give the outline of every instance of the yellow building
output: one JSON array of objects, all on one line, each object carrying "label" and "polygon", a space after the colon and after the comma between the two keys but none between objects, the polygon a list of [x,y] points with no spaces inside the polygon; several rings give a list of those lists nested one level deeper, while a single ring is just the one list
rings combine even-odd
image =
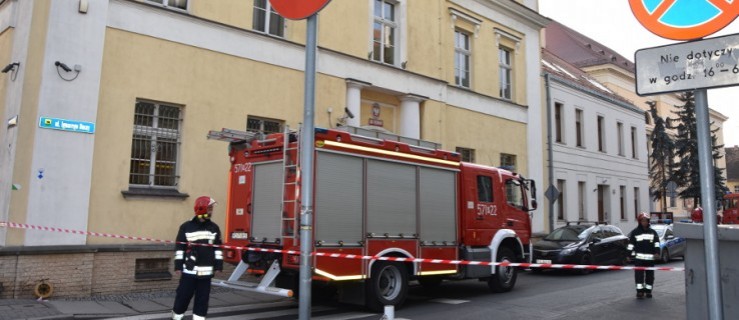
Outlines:
[{"label": "yellow building", "polygon": [[[209,129],[228,128],[269,132],[298,127],[302,119],[306,21],[288,21],[271,12],[268,0],[154,0],[32,1],[0,0],[0,64],[11,66],[0,77],[0,112],[8,122],[0,134],[0,221],[81,231],[172,240],[179,225],[192,216],[192,199],[203,194],[225,200],[229,161],[224,143],[205,139]],[[509,167],[541,182],[543,169],[539,31],[548,20],[536,13],[536,0],[334,0],[319,14],[315,123],[319,128],[343,125],[368,128],[441,143],[443,149],[459,151],[467,160],[483,164]],[[5,285],[0,298],[29,296],[36,279],[49,278],[59,296],[79,296],[171,287],[171,247],[155,242],[77,233],[25,229],[13,224],[0,229],[0,281]],[[74,277],[62,267],[52,270],[43,266],[51,260],[76,270]],[[543,215],[535,213],[534,232],[541,232],[545,224]],[[216,208],[215,221],[223,225],[225,207]]]}]

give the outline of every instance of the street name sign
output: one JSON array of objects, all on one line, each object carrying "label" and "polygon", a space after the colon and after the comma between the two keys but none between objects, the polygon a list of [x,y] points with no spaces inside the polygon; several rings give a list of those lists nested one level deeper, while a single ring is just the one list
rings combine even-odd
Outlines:
[{"label": "street name sign", "polygon": [[739,34],[731,35],[650,48],[641,49],[635,52],[636,84],[636,93],[640,96],[645,96],[663,93],[732,86],[739,84]]},{"label": "street name sign", "polygon": [[89,122],[80,121],[63,119],[46,117],[40,117],[39,123],[39,127],[47,129],[53,129],[58,130],[92,134],[95,130],[95,123]]}]

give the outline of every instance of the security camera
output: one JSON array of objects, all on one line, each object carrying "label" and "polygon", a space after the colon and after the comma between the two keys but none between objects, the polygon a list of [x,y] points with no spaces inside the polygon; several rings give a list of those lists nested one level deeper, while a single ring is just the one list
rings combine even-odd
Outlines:
[{"label": "security camera", "polygon": [[57,61],[56,60],[55,65],[58,67],[62,68],[65,72],[69,72],[73,70],[65,64],[61,62]]},{"label": "security camera", "polygon": [[20,64],[18,62],[14,62],[5,66],[0,72],[5,73],[7,73],[12,70],[17,66]]},{"label": "security camera", "polygon": [[354,114],[346,107],[345,108],[345,112],[348,117],[353,119],[354,118]]}]

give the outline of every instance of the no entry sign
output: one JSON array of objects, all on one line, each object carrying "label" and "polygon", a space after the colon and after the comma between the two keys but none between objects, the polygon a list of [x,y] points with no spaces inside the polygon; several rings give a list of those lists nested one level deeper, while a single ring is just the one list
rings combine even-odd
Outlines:
[{"label": "no entry sign", "polygon": [[316,13],[326,6],[330,0],[270,0],[273,9],[285,18],[293,20],[299,20],[307,18]]}]

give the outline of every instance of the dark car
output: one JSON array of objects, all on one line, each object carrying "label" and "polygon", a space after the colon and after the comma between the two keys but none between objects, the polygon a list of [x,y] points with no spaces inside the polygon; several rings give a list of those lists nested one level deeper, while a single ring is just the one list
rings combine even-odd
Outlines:
[{"label": "dark car", "polygon": [[669,262],[672,258],[679,257],[684,257],[686,245],[686,239],[674,235],[672,227],[672,224],[652,224],[651,228],[658,232],[660,239],[660,260],[663,264]]},{"label": "dark car", "polygon": [[[628,258],[628,239],[618,227],[607,225],[593,225],[571,224],[556,229],[533,246],[532,263],[555,264],[609,265],[624,265]],[[580,269],[583,274],[589,273],[589,269]],[[534,268],[533,271],[541,271],[542,269]]]}]

